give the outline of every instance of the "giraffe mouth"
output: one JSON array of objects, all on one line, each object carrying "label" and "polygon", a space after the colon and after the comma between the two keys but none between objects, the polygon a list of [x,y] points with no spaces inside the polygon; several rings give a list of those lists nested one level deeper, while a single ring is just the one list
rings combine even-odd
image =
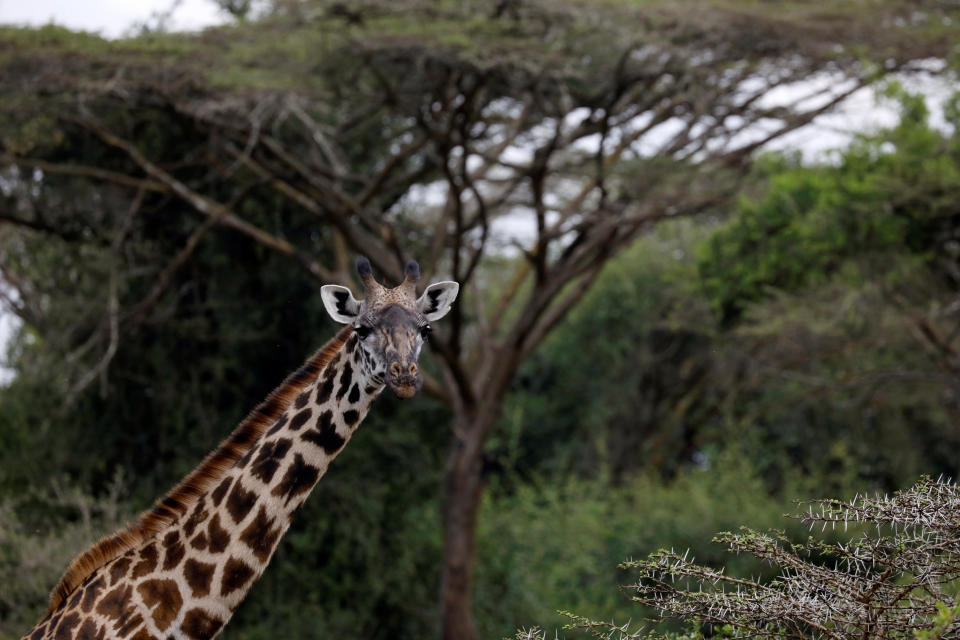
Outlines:
[{"label": "giraffe mouth", "polygon": [[404,399],[412,398],[419,390],[422,385],[422,378],[419,376],[404,376],[400,377],[388,376],[387,380],[387,384],[397,397]]}]

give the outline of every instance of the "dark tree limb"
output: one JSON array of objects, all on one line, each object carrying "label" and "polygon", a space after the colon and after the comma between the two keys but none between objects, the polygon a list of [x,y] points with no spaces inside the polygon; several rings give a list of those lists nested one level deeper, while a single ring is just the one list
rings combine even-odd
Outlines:
[{"label": "dark tree limb", "polygon": [[332,278],[327,269],[301,252],[287,241],[271,234],[241,219],[224,206],[194,191],[147,159],[130,143],[111,133],[90,119],[85,119],[80,122],[108,144],[124,151],[147,173],[167,187],[199,212],[213,219],[216,223],[236,230],[265,246],[282,254],[292,258],[312,276],[320,281],[329,282]]}]

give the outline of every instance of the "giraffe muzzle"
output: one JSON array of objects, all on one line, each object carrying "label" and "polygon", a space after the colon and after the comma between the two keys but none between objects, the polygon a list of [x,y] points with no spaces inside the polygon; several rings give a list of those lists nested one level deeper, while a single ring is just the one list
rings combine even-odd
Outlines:
[{"label": "giraffe muzzle", "polygon": [[397,396],[404,399],[413,397],[419,390],[422,385],[423,379],[416,363],[407,363],[395,361],[390,365],[386,379],[387,384]]}]

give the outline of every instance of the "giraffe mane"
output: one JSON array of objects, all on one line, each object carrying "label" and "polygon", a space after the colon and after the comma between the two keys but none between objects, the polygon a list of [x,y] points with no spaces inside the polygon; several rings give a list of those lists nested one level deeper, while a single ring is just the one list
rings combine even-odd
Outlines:
[{"label": "giraffe mane", "polygon": [[322,371],[346,342],[353,330],[348,324],[276,388],[191,472],[176,486],[125,528],[100,540],[73,559],[59,582],[51,593],[48,614],[56,610],[85,579],[102,566],[153,537],[183,515],[195,504],[197,499],[212,488],[232,465],[244,454],[290,405],[298,394]]}]

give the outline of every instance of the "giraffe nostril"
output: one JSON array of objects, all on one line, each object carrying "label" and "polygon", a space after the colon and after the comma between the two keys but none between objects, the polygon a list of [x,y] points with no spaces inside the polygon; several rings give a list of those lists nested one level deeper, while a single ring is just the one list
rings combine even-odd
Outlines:
[{"label": "giraffe nostril", "polygon": [[416,363],[411,363],[409,369],[409,374],[412,375],[416,375],[418,368]]},{"label": "giraffe nostril", "polygon": [[396,376],[400,376],[401,374],[401,369],[399,365],[399,363],[395,362],[391,364],[391,370],[392,374]]}]

